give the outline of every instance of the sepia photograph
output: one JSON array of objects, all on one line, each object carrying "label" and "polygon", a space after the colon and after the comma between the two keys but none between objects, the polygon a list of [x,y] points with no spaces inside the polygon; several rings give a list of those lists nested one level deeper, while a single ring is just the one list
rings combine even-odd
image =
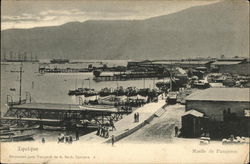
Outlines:
[{"label": "sepia photograph", "polygon": [[249,44],[249,2],[244,0],[91,0],[1,0],[1,64],[0,151],[0,163],[216,163],[227,163],[242,164],[249,163],[250,129],[250,67]]}]

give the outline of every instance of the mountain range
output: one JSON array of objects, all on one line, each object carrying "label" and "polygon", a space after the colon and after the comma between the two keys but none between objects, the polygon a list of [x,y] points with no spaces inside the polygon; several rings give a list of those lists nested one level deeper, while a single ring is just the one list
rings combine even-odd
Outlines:
[{"label": "mountain range", "polygon": [[155,17],[143,20],[91,20],[83,22],[70,22],[59,26],[39,27],[28,29],[10,29],[1,31],[1,49],[6,52],[13,51],[27,51],[37,55],[39,59],[52,58],[89,59],[130,59],[134,60],[155,59],[172,59],[198,57],[217,57],[224,55],[228,57],[235,56],[240,56],[249,57],[249,7],[247,3],[234,1],[225,1],[207,5],[192,7],[172,14]]}]

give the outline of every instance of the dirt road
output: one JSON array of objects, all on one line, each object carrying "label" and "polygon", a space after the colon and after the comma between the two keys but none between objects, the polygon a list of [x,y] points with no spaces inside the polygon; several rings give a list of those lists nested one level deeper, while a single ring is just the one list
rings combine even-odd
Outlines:
[{"label": "dirt road", "polygon": [[125,143],[125,142],[132,143],[146,143],[144,142],[151,143],[167,143],[172,142],[173,138],[175,138],[174,135],[174,127],[176,126],[181,127],[181,116],[184,114],[185,110],[185,106],[177,104],[175,105],[170,105],[166,107],[166,111],[164,114],[159,117],[154,118],[151,122],[132,134],[118,142]]}]

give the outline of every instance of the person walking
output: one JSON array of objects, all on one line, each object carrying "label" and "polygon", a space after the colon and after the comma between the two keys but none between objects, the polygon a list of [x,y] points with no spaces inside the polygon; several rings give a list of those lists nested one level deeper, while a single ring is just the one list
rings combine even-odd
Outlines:
[{"label": "person walking", "polygon": [[76,140],[79,140],[79,132],[77,128],[76,129]]},{"label": "person walking", "polygon": [[67,135],[65,138],[65,142],[68,143],[69,143],[69,137]]},{"label": "person walking", "polygon": [[139,122],[139,113],[137,111],[137,122]]},{"label": "person walking", "polygon": [[117,129],[115,127],[114,124],[114,123],[111,119],[110,121],[110,125],[112,129],[112,131]]},{"label": "person walking", "polygon": [[63,133],[60,133],[58,137],[58,143],[63,143],[64,141],[65,136],[64,135]]},{"label": "person walking", "polygon": [[72,144],[73,140],[73,138],[70,134],[69,139],[69,144]]},{"label": "person walking", "polygon": [[114,146],[115,140],[115,138],[113,134],[111,140],[112,146]]},{"label": "person walking", "polygon": [[61,134],[59,132],[58,139],[58,143],[62,142],[61,141]]},{"label": "person walking", "polygon": [[178,126],[175,126],[175,137],[179,136],[178,135],[178,130],[179,132]]},{"label": "person walking", "polygon": [[103,137],[104,137],[105,131],[104,127],[102,125],[101,130],[100,136]]},{"label": "person walking", "polygon": [[107,126],[106,131],[105,139],[106,138],[110,137],[109,136],[109,131]]},{"label": "person walking", "polygon": [[45,138],[43,136],[42,141],[43,145],[45,142]]},{"label": "person walking", "polygon": [[96,135],[100,136],[101,132],[101,128],[102,127],[98,126],[97,134]]},{"label": "person walking", "polygon": [[137,122],[137,113],[134,113],[134,122]]}]

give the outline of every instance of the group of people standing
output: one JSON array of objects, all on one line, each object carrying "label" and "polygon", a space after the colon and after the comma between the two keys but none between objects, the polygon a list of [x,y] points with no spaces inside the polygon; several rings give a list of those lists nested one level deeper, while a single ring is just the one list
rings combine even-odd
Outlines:
[{"label": "group of people standing", "polygon": [[73,137],[70,135],[66,136],[65,137],[63,133],[60,133],[58,137],[58,143],[67,143],[71,144],[73,141]]},{"label": "group of people standing", "polygon": [[134,114],[134,122],[139,122],[139,113],[137,112],[135,113]]},{"label": "group of people standing", "polygon": [[97,131],[97,135],[102,137],[107,138],[109,137],[109,128],[105,126],[99,126]]}]

